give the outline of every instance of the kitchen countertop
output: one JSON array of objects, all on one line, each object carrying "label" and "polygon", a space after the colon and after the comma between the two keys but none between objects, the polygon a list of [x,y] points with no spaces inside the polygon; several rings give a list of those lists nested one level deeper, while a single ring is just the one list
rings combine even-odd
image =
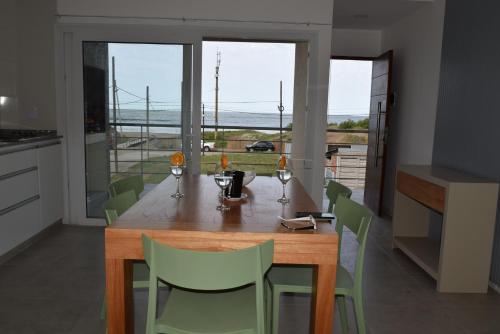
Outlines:
[{"label": "kitchen countertop", "polygon": [[56,135],[57,136],[37,137],[39,138],[28,139],[20,141],[12,142],[0,142],[0,155],[3,155],[16,152],[35,148],[48,145],[48,144],[59,143],[62,136]]}]

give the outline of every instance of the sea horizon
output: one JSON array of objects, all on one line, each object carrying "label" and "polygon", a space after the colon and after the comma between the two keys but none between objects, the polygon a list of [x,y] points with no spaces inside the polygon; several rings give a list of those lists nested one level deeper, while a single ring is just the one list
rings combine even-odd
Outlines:
[{"label": "sea horizon", "polygon": [[[221,111],[219,115],[218,125],[228,127],[232,126],[239,127],[246,126],[257,127],[274,127],[278,128],[280,125],[280,117],[279,113],[269,113],[226,111]],[[149,110],[149,116],[150,132],[154,128],[152,132],[167,133],[179,133],[175,127],[161,127],[161,125],[181,125],[181,114],[179,110]],[[132,123],[147,124],[147,111],[142,109],[122,109],[117,112],[117,123]],[[337,114],[335,115],[328,115],[328,124],[334,123],[338,124],[347,120],[359,121],[368,117],[368,115]],[[201,121],[203,126],[215,126],[215,119],[214,112],[210,111],[206,111]],[[292,123],[293,117],[292,113],[283,113],[282,124],[285,127]],[[140,126],[122,126],[122,132],[140,132]],[[111,109],[109,113],[111,123],[113,119],[113,113]],[[160,125],[155,127],[154,125]]]}]

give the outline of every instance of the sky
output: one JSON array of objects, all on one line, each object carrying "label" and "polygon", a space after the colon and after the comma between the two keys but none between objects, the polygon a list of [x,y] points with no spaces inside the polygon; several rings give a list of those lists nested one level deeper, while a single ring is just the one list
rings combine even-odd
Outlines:
[{"label": "sky", "polygon": [[[215,94],[215,68],[218,51],[221,55],[221,60],[219,74],[219,111],[259,112],[266,113],[277,113],[280,99],[280,81],[282,81],[283,89],[283,99],[284,113],[293,113],[293,94],[295,58],[295,45],[291,43],[260,43],[238,42],[203,42],[202,71],[202,100],[208,110],[214,110]],[[244,103],[230,103],[232,102],[246,102]]]},{"label": "sky", "polygon": [[[294,43],[215,42],[207,41],[203,43],[202,70],[202,100],[207,111],[213,111],[215,98],[215,68],[218,51],[221,55],[219,83],[219,109],[222,113],[226,111],[278,113],[279,95],[279,83],[283,81],[283,99],[284,113],[293,113],[293,95],[295,48]],[[121,89],[119,96],[121,108],[145,109],[146,85],[150,86],[150,99],[153,109],[179,109],[181,100],[182,66],[183,49],[181,45],[153,44],[129,44],[109,43],[109,59],[114,56],[115,60],[117,85]],[[342,60],[331,61],[328,114],[351,115],[368,115],[369,105],[371,82],[371,62]]]},{"label": "sky", "polygon": [[[115,74],[118,88],[124,89],[119,92],[120,106],[125,109],[145,109],[146,86],[149,86],[150,94],[150,98],[153,108],[159,109],[164,108],[179,108],[181,103],[182,63],[183,65],[183,49],[182,45],[147,44],[140,44],[128,43],[124,44],[110,43],[108,45],[109,68],[111,77],[111,58],[115,57]],[[112,100],[112,91],[110,88],[110,104]]]},{"label": "sky", "polygon": [[372,61],[332,60],[330,64],[330,76],[328,106],[328,114],[333,115],[369,115],[372,68]]}]

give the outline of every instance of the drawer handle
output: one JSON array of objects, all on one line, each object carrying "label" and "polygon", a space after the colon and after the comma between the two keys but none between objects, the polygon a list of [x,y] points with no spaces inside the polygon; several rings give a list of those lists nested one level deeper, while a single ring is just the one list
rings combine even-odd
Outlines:
[{"label": "drawer handle", "polygon": [[39,199],[40,199],[40,195],[36,195],[27,199],[17,203],[4,209],[0,210],[0,216],[2,216],[8,213],[24,206]]},{"label": "drawer handle", "polygon": [[11,178],[16,176],[34,171],[35,171],[39,168],[36,166],[32,167],[16,171],[6,174],[0,176],[0,181]]}]

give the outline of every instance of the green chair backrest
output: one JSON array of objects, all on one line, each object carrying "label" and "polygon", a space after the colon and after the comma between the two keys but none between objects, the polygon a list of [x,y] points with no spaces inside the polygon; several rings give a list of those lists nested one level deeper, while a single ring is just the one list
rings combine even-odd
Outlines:
[{"label": "green chair backrest", "polygon": [[144,191],[144,184],[143,180],[142,175],[136,175],[122,179],[121,179],[110,184],[109,189],[110,196],[113,197],[130,190],[134,190],[137,199],[139,199],[139,195]]},{"label": "green chair backrest", "polygon": [[359,244],[356,259],[354,274],[354,281],[353,292],[362,296],[362,283],[364,263],[366,247],[367,238],[369,229],[372,221],[372,216],[367,217],[363,217],[360,224],[357,234],[357,239]]},{"label": "green chair backrest", "polygon": [[129,190],[109,199],[105,205],[105,211],[107,223],[109,225],[119,216],[120,216],[130,207],[137,202],[137,198],[135,193],[133,190]]},{"label": "green chair backrest", "polygon": [[264,305],[264,276],[272,264],[274,249],[274,241],[270,240],[254,247],[228,252],[203,252],[179,249],[158,243],[147,236],[142,234],[144,254],[145,259],[150,268],[150,277],[147,327],[151,329],[156,313],[157,289],[157,282],[158,278],[166,282],[182,288],[207,291],[225,290],[240,287],[252,283],[256,284],[257,322],[260,334],[265,332]]},{"label": "green chair backrest", "polygon": [[256,246],[240,250],[225,252],[201,252],[174,248],[157,242],[143,235],[143,243],[145,260],[157,277],[169,283],[183,288],[199,290],[218,290],[234,288],[259,281],[272,264],[274,244],[272,240]]},{"label": "green chair backrest", "polygon": [[336,203],[339,195],[342,195],[347,198],[350,198],[352,194],[352,190],[345,186],[335,181],[331,180],[328,184],[326,190],[326,195],[329,200],[328,212],[332,212],[333,211],[333,207]]},{"label": "green chair backrest", "polygon": [[362,205],[357,203],[352,200],[341,195],[337,197],[336,204],[335,203],[334,213],[336,217],[336,224],[335,228],[337,233],[339,236],[339,244],[338,253],[340,259],[341,249],[341,244],[344,226],[345,226],[354,233],[358,235],[363,219],[371,221],[372,217],[371,212],[367,208]]}]

